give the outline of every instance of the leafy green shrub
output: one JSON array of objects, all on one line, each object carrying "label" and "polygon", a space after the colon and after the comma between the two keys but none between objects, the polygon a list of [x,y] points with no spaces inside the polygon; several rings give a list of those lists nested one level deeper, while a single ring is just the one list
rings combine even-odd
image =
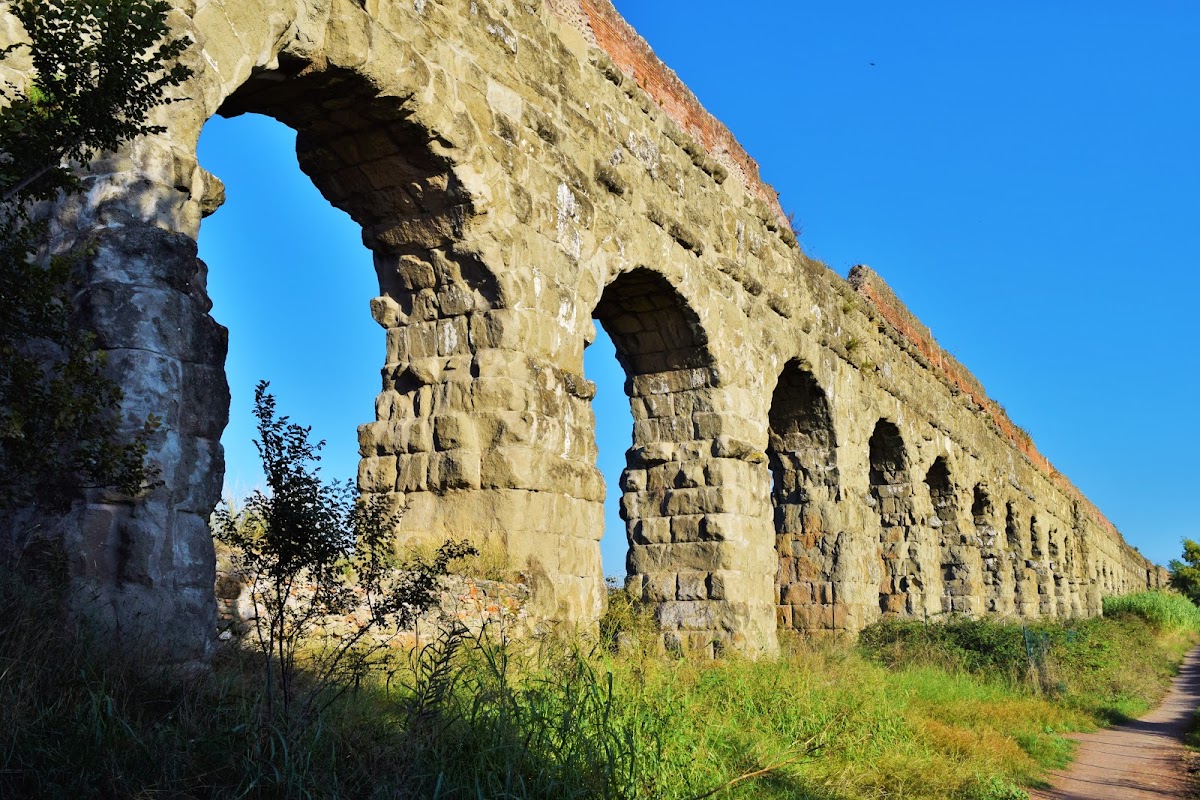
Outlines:
[{"label": "leafy green shrub", "polygon": [[1200,543],[1185,537],[1182,541],[1183,547],[1182,560],[1174,559],[1168,562],[1169,581],[1172,588],[1186,596],[1192,603],[1200,605]]},{"label": "leafy green shrub", "polygon": [[1029,661],[1026,639],[1021,625],[984,618],[976,619],[965,618],[935,623],[912,620],[885,620],[872,624],[861,632],[859,642],[869,656],[881,663],[894,667],[909,663],[936,663],[949,669],[1017,678],[1027,673]]},{"label": "leafy green shrub", "polygon": [[[314,465],[325,442],[309,443],[309,429],[276,417],[276,402],[264,380],[256,386],[254,411],[259,438],[255,443],[262,460],[268,491],[255,491],[237,514],[225,506],[214,512],[214,535],[233,549],[235,568],[249,579],[255,610],[254,629],[265,670],[267,714],[273,720],[278,707],[286,727],[307,724],[319,709],[364,678],[371,671],[371,659],[386,648],[368,635],[386,626],[408,627],[433,604],[435,584],[453,559],[478,552],[466,543],[444,543],[431,560],[411,561],[398,570],[393,551],[393,538],[400,514],[389,509],[384,498],[359,496],[348,484],[324,483]],[[351,621],[346,632],[314,641],[313,632],[320,621],[335,615]]]},{"label": "leafy green shrub", "polygon": [[188,38],[170,39],[166,18],[170,6],[161,0],[16,0],[6,9],[20,21],[30,39],[0,46],[0,60],[26,50],[31,61],[27,87],[0,80],[0,274],[0,490],[0,508],[39,506],[57,513],[85,488],[102,485],[133,495],[155,482],[157,476],[145,463],[148,441],[161,422],[151,416],[139,434],[127,437],[117,413],[124,395],[119,385],[105,374],[105,356],[98,352],[94,333],[81,329],[74,296],[79,288],[72,274],[82,253],[41,255],[50,231],[45,220],[31,218],[31,205],[81,191],[82,185],[70,163],[86,164],[100,152],[116,150],[123,143],[163,129],[145,123],[149,110],[171,101],[164,93],[190,76],[190,70],[176,61],[189,44]]}]

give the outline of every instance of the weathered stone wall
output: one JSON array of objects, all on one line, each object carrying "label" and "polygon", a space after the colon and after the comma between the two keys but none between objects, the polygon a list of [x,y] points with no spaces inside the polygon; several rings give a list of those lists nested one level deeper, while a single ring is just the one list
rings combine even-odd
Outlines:
[{"label": "weathered stone wall", "polygon": [[89,496],[63,528],[79,589],[122,632],[145,630],[185,657],[204,658],[213,628],[212,548],[204,518],[217,500],[223,469],[219,438],[228,416],[224,329],[213,321],[194,241],[203,217],[220,205],[222,185],[196,163],[195,145],[204,122],[215,114],[268,113],[296,129],[299,163],[328,200],[361,223],[380,283],[371,311],[388,336],[375,420],[360,427],[362,489],[387,495],[405,509],[398,542],[468,536],[502,550],[530,576],[532,610],[551,619],[596,620],[606,600],[599,553],[604,485],[597,468],[591,383],[582,375],[583,351],[599,322],[611,335],[624,368],[635,426],[621,485],[629,538],[628,587],[655,607],[666,637],[700,648],[772,651],[778,628],[855,630],[884,614],[990,613],[1032,615],[1095,614],[1102,595],[1158,585],[1163,579],[1043,457],[871,271],[858,267],[847,282],[803,254],[755,164],[604,0],[225,0],[174,0],[173,25],[196,42],[185,58],[197,73],[159,117],[166,130],[94,165],[86,194],[58,211],[57,245],[95,244],[82,300],[126,390],[130,425],[152,412],[166,419],[153,450],[165,483],[142,499]]},{"label": "weathered stone wall", "polygon": [[[402,627],[391,625],[371,625],[371,610],[360,592],[358,607],[346,615],[318,616],[310,622],[309,635],[316,639],[327,638],[343,641],[369,629],[363,637],[363,644],[407,651],[435,639],[441,631],[456,627],[475,637],[484,633],[516,638],[528,638],[539,634],[538,622],[526,612],[529,590],[523,583],[505,582],[455,575],[446,575],[439,578],[432,605],[409,625]],[[236,642],[255,636],[258,617],[264,607],[260,595],[256,597],[252,582],[218,557],[216,580],[218,641]],[[293,587],[295,600],[288,606],[303,612],[312,598],[312,586]]]}]

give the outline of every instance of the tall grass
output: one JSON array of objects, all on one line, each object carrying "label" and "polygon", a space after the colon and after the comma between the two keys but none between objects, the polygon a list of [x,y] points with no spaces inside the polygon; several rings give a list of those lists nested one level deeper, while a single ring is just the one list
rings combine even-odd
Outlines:
[{"label": "tall grass", "polygon": [[1158,591],[1148,591],[1128,595],[1103,598],[1103,614],[1108,617],[1135,616],[1143,619],[1162,630],[1181,631],[1191,631],[1200,630],[1200,608],[1183,595]]},{"label": "tall grass", "polygon": [[1029,653],[1021,626],[994,622],[877,626],[862,641],[789,639],[779,659],[692,661],[659,655],[644,611],[617,602],[599,644],[554,640],[521,644],[454,631],[380,668],[313,719],[300,739],[287,734],[263,711],[261,671],[252,654],[230,647],[205,680],[147,673],[133,653],[115,654],[85,636],[68,635],[53,591],[6,578],[0,592],[8,613],[0,618],[0,797],[555,798],[804,798],[824,800],[882,797],[1009,800],[1070,754],[1065,732],[1089,728],[1155,702],[1183,648],[1196,638],[1194,621],[1169,598],[1133,600],[1107,607],[1112,618],[1028,626],[1045,637],[1053,680],[1044,684],[1028,674]]}]

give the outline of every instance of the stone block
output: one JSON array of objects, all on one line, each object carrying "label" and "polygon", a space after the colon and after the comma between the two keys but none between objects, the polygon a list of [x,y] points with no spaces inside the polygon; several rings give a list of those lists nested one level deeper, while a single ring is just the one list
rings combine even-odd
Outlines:
[{"label": "stone block", "polygon": [[695,489],[677,489],[666,494],[662,507],[664,515],[693,515],[716,514],[729,510],[734,507],[728,492],[721,488],[697,488]]},{"label": "stone block", "polygon": [[709,571],[728,569],[739,565],[738,553],[729,544],[718,542],[696,542],[690,543],[651,545],[632,545],[629,551],[628,563],[635,571],[647,573],[661,572],[668,569],[676,571],[682,570]]},{"label": "stone block", "polygon": [[645,470],[646,480],[646,491],[662,492],[674,486],[676,476],[681,468],[679,462],[672,461],[653,465]]},{"label": "stone block", "polygon": [[477,351],[490,348],[499,349],[511,353],[522,352],[523,333],[526,326],[522,324],[523,313],[506,309],[493,309],[485,312],[476,311],[468,316],[469,335],[471,344]]},{"label": "stone block", "polygon": [[397,482],[396,456],[366,457],[360,460],[358,469],[357,484],[360,490],[367,492],[387,492],[395,489]]},{"label": "stone block", "polygon": [[682,600],[709,600],[708,577],[708,572],[685,571],[678,574],[678,586],[675,599]]},{"label": "stone block", "polygon": [[479,411],[524,411],[529,407],[529,403],[525,386],[510,378],[502,377],[480,377],[473,382],[472,391],[474,398],[474,407]]},{"label": "stone block", "polygon": [[583,577],[595,576],[601,572],[601,556],[598,542],[590,539],[582,539],[571,537],[561,537],[559,544],[559,570],[567,575]]},{"label": "stone block", "polygon": [[704,484],[711,486],[731,485],[730,486],[746,485],[769,480],[770,474],[758,464],[738,459],[720,458],[715,458],[704,462]]},{"label": "stone block", "polygon": [[700,515],[677,515],[666,519],[670,519],[671,541],[678,543],[698,542],[703,541],[703,523],[704,517]]},{"label": "stone block", "polygon": [[648,482],[648,475],[646,470],[634,469],[626,469],[621,473],[620,484],[621,490],[627,492],[639,492],[646,491]]},{"label": "stone block", "polygon": [[709,573],[709,584],[710,598],[714,600],[733,600],[749,595],[749,584],[744,574],[736,570],[715,570]]},{"label": "stone block", "polygon": [[[370,305],[372,318],[382,327],[388,330],[396,329],[408,321],[408,315],[404,313],[400,305],[391,296],[381,295],[372,299]],[[389,344],[388,351],[390,361],[392,352],[399,352],[399,348],[393,349]]]},{"label": "stone block", "polygon": [[627,464],[633,468],[649,468],[669,462],[677,459],[679,448],[676,443],[668,442],[649,442],[639,444],[627,451]]},{"label": "stone block", "polygon": [[438,342],[437,355],[445,357],[460,354],[466,354],[470,352],[467,321],[461,317],[451,317],[453,318],[439,320],[437,324],[437,336]]},{"label": "stone block", "polygon": [[206,515],[190,513],[178,513],[174,520],[174,529],[171,541],[171,570],[176,586],[207,590],[214,586],[216,563],[212,532]]},{"label": "stone block", "polygon": [[671,571],[662,573],[642,573],[643,583],[643,597],[646,601],[658,603],[675,599],[677,584],[677,575]]},{"label": "stone block", "polygon": [[396,438],[394,442],[397,454],[401,452],[414,453],[426,453],[434,451],[433,426],[428,418],[419,418],[402,421],[394,427]]},{"label": "stone block", "polygon": [[646,517],[657,517],[661,515],[663,496],[661,492],[626,492],[620,499],[619,507],[621,518],[628,521]]},{"label": "stone block", "polygon": [[672,541],[671,518],[659,517],[646,517],[636,519],[630,526],[632,544],[667,544]]},{"label": "stone block", "polygon": [[802,584],[798,583],[781,587],[780,599],[783,604],[794,606],[807,606],[813,604],[813,593],[811,584],[805,583]]},{"label": "stone block", "polygon": [[429,477],[430,486],[444,491],[459,489],[478,489],[481,485],[481,463],[479,451],[469,449],[452,449],[431,454],[430,458]]},{"label": "stone block", "polygon": [[403,493],[428,491],[429,487],[429,463],[430,457],[428,453],[421,452],[407,455],[401,455],[396,458],[396,467],[397,473],[396,490]]},{"label": "stone block", "polygon": [[672,395],[650,395],[643,398],[635,398],[640,405],[644,407],[646,417],[663,418],[674,416]]},{"label": "stone block", "polygon": [[437,450],[468,449],[478,449],[478,444],[474,421],[469,417],[459,414],[434,416],[432,420],[434,429],[434,444]]},{"label": "stone block", "polygon": [[672,480],[673,487],[677,489],[697,488],[705,486],[705,464],[697,462],[686,462],[680,464]]},{"label": "stone block", "polygon": [[724,602],[710,601],[669,601],[660,603],[655,610],[656,619],[664,630],[699,631],[736,630],[737,621],[732,611]]},{"label": "stone block", "polygon": [[390,447],[393,433],[391,421],[372,422],[358,426],[359,456],[364,457],[394,454]]},{"label": "stone block", "polygon": [[539,488],[540,482],[537,467],[537,452],[531,448],[517,445],[495,447],[482,453],[481,475],[482,485],[497,488],[518,488],[522,489]]}]

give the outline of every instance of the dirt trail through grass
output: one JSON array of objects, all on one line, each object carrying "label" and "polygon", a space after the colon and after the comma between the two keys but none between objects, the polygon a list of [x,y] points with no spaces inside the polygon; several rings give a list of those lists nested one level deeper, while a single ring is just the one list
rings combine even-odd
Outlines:
[{"label": "dirt trail through grass", "polygon": [[1079,741],[1075,760],[1068,770],[1051,774],[1053,789],[1043,792],[1030,792],[1032,800],[1172,800],[1193,797],[1184,761],[1188,752],[1181,740],[1187,731],[1194,711],[1200,703],[1200,646],[1189,653],[1162,704],[1154,711],[1136,721],[1116,727],[1074,737]]}]

